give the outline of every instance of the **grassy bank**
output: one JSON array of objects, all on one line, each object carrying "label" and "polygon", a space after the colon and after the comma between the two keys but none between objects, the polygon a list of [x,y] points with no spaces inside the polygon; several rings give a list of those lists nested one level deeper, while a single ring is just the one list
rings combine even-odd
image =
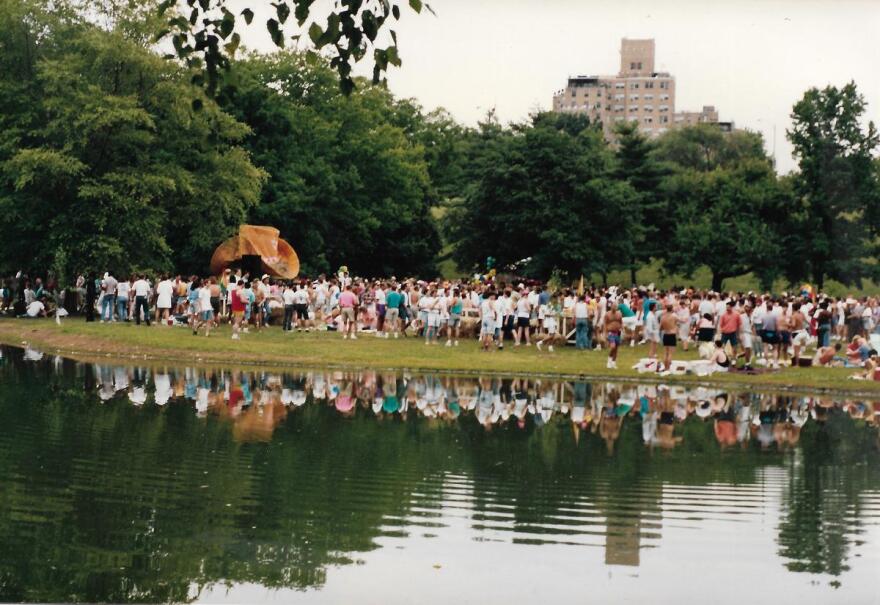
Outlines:
[{"label": "grassy bank", "polygon": [[[82,359],[115,357],[123,361],[139,360],[172,361],[200,364],[300,366],[346,366],[356,368],[399,368],[463,372],[525,373],[564,376],[583,376],[653,380],[653,376],[639,373],[629,368],[648,353],[646,347],[622,347],[618,370],[607,370],[605,351],[580,352],[570,347],[558,347],[555,353],[538,352],[535,347],[507,347],[502,351],[482,353],[475,340],[462,341],[459,347],[427,346],[418,338],[380,339],[365,334],[355,341],[345,340],[335,333],[284,333],[276,326],[258,333],[243,334],[240,341],[230,340],[230,327],[224,326],[207,338],[193,335],[185,328],[150,327],[121,324],[87,324],[80,319],[67,320],[60,327],[50,320],[0,320],[0,342],[17,345],[27,342],[35,348]],[[702,379],[692,376],[670,376],[662,378],[662,382],[724,384],[752,387],[880,393],[880,383],[848,380],[853,370],[838,368],[787,368],[778,372],[759,375],[718,374]],[[678,351],[676,359],[696,359],[695,352]]]}]

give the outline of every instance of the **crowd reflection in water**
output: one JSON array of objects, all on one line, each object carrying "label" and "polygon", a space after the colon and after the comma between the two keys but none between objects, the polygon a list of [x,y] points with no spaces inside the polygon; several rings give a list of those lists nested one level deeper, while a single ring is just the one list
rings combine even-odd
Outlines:
[{"label": "crowd reflection in water", "polygon": [[340,415],[371,414],[379,419],[421,417],[440,423],[452,423],[469,414],[489,432],[497,427],[539,428],[547,424],[570,423],[577,437],[585,431],[599,436],[612,453],[624,422],[640,422],[646,447],[672,449],[684,440],[680,426],[690,419],[713,424],[715,438],[722,447],[744,447],[751,442],[763,449],[783,449],[797,444],[803,426],[809,422],[825,423],[832,414],[843,414],[873,426],[878,421],[880,402],[748,392],[732,393],[710,388],[559,380],[539,378],[468,377],[369,371],[311,371],[283,372],[125,367],[93,364],[98,395],[104,401],[124,396],[134,405],[153,404],[163,406],[175,400],[190,401],[198,415],[214,414],[233,420],[235,437],[242,440],[269,440],[276,426],[294,409],[307,404],[332,406]]}]

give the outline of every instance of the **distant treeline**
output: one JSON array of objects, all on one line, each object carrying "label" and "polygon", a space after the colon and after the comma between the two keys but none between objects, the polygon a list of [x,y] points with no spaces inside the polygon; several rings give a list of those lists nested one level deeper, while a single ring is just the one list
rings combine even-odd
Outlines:
[{"label": "distant treeline", "polygon": [[451,258],[462,271],[485,270],[487,258],[531,277],[601,275],[660,262],[665,270],[685,275],[708,266],[716,290],[726,278],[752,273],[762,282],[836,279],[848,285],[875,275],[880,209],[878,138],[872,123],[864,125],[865,104],[854,83],[806,92],[792,109],[793,126],[787,134],[800,161],[798,173],[777,177],[759,134],[743,130],[725,134],[711,125],[671,130],[654,141],[644,138],[630,122],[617,125],[617,144],[605,143],[600,125],[571,114],[538,113],[521,123],[502,126],[491,111],[476,128],[462,126],[443,109],[427,112],[418,103],[361,80],[352,95],[341,94],[336,72],[325,61],[289,50],[269,55],[246,54],[232,64],[216,97],[206,98],[197,74],[155,52],[152,41],[162,22],[151,4],[24,1],[0,4],[0,272],[54,273],[62,282],[81,271],[109,269],[120,275],[142,270],[205,273],[213,249],[242,223],[273,224],[299,252],[304,273],[329,272],[344,264],[355,274],[435,276],[440,258]]}]

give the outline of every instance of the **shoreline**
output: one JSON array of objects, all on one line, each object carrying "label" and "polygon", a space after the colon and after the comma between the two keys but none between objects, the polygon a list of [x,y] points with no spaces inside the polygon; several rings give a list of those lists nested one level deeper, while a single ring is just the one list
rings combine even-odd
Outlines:
[{"label": "shoreline", "polygon": [[[511,375],[564,380],[602,380],[631,383],[680,385],[818,395],[839,394],[853,397],[880,398],[880,383],[872,381],[854,381],[845,379],[853,370],[839,368],[785,369],[778,373],[754,375],[734,374],[716,374],[710,377],[640,374],[630,369],[626,362],[641,357],[646,347],[621,347],[621,370],[603,371],[606,351],[577,352],[567,346],[552,354],[536,352],[533,346],[516,350],[507,346],[503,352],[480,353],[476,341],[463,341],[461,347],[447,348],[441,345],[426,348],[418,338],[380,339],[366,333],[356,342],[337,340],[338,335],[323,333],[297,333],[289,338],[274,327],[259,333],[248,333],[243,341],[230,341],[227,327],[221,327],[216,337],[192,336],[187,329],[76,322],[68,320],[58,327],[52,320],[0,319],[0,344],[17,347],[30,346],[44,353],[62,356],[83,362],[104,363],[111,360],[126,364],[160,365],[164,363],[186,364],[197,367],[280,368],[295,366],[299,368],[346,370],[404,371],[466,376],[496,376]],[[463,359],[480,363],[483,367],[461,367]],[[397,355],[395,349],[417,355]],[[247,351],[238,350],[242,342],[247,343]],[[447,355],[448,359],[438,359],[437,352]],[[419,351],[430,353],[431,357],[419,355]]]}]

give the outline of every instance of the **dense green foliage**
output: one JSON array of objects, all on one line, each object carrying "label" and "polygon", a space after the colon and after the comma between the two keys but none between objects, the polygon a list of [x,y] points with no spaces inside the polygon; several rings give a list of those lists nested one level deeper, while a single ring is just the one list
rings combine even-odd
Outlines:
[{"label": "dense green foliage", "polygon": [[795,180],[796,189],[802,208],[796,217],[798,228],[798,255],[802,260],[802,274],[811,277],[821,284],[826,276],[846,283],[859,282],[862,277],[876,275],[876,267],[863,262],[865,258],[875,257],[878,251],[877,237],[880,226],[880,193],[876,155],[880,139],[872,121],[864,128],[861,123],[866,109],[864,98],[859,94],[853,82],[839,89],[831,85],[823,89],[809,89],[794,107],[792,114],[793,126],[787,133],[799,160],[800,171]]},{"label": "dense green foliage", "polygon": [[[246,143],[255,161],[271,174],[260,204],[252,214],[254,222],[276,225],[296,246],[306,272],[331,271],[343,263],[360,274],[432,274],[434,257],[439,248],[439,237],[429,214],[430,180],[423,146],[398,123],[401,111],[409,120],[411,105],[398,103],[386,90],[374,86],[360,89],[347,96],[340,93],[333,73],[324,66],[310,66],[303,56],[285,52],[269,57],[254,57],[235,65],[236,89],[224,107],[253,130]],[[420,112],[412,121],[422,121]]]},{"label": "dense green foliage", "polygon": [[[538,112],[522,122],[503,126],[491,112],[475,129],[461,125],[443,109],[430,111],[379,86],[338,87],[342,64],[295,51],[234,57],[238,48],[223,50],[215,68],[223,67],[222,88],[205,91],[204,64],[163,59],[151,44],[168,17],[158,16],[155,3],[27,0],[0,4],[0,272],[53,270],[62,276],[88,270],[205,272],[213,248],[245,222],[274,225],[299,253],[305,274],[333,271],[343,263],[359,274],[437,276],[437,261],[455,260],[461,272],[483,271],[490,256],[498,269],[541,278],[607,274],[659,265],[666,273],[689,277],[708,267],[716,290],[728,279],[751,274],[767,287],[776,280],[855,283],[875,275],[880,212],[878,136],[855,85],[809,90],[793,109],[790,137],[800,163],[799,173],[778,177],[759,135],[744,130],[725,133],[711,125],[675,129],[649,140],[632,123],[615,124],[615,143],[606,143],[600,126],[581,116]],[[170,35],[193,38],[199,28],[177,23]],[[336,11],[367,10],[367,4],[342,3]],[[192,10],[222,10],[214,0]],[[182,47],[185,59],[206,53]],[[230,28],[222,19],[202,29]],[[296,20],[314,18],[306,9]]]}]

